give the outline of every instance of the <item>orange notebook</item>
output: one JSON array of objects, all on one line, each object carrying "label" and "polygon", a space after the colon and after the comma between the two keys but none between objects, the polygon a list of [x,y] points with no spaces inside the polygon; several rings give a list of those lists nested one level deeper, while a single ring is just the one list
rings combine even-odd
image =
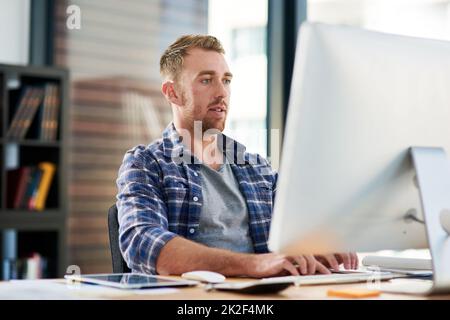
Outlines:
[{"label": "orange notebook", "polygon": [[328,296],[331,296],[345,298],[362,298],[375,297],[379,296],[381,292],[378,290],[372,290],[357,288],[349,288],[347,289],[331,289],[327,291]]}]

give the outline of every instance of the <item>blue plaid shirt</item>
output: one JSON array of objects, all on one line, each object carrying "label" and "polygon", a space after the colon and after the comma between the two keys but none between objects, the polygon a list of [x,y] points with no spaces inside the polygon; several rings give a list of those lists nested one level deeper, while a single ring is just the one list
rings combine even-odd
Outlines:
[{"label": "blue plaid shirt", "polygon": [[[119,225],[119,237],[120,249],[129,268],[134,272],[156,274],[156,262],[161,250],[167,242],[176,236],[181,236],[189,240],[198,231],[202,201],[202,184],[199,172],[199,164],[184,156],[181,140],[172,122],[164,131],[161,139],[147,146],[140,145],[126,152],[118,174],[117,185],[118,189],[117,202]],[[255,253],[268,253],[267,243],[275,194],[277,175],[266,160],[258,155],[247,153],[244,146],[222,134],[223,140],[222,150],[229,161],[233,172],[238,182],[240,190],[246,200],[249,217],[249,230]]]}]

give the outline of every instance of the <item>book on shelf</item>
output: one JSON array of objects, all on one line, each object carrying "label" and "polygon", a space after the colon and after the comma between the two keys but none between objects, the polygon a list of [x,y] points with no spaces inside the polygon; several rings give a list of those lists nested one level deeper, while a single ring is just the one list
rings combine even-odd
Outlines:
[{"label": "book on shelf", "polygon": [[24,197],[30,176],[31,167],[23,167],[16,169],[7,171],[7,208],[20,208],[22,198]]},{"label": "book on shelf", "polygon": [[22,91],[20,99],[7,133],[6,136],[10,138],[14,138],[19,136],[21,124],[22,124],[22,119],[25,117],[25,113],[31,100],[31,96],[35,93],[32,87],[24,87]]},{"label": "book on shelf", "polygon": [[37,132],[33,134],[33,138],[45,141],[55,141],[57,136],[59,113],[59,107],[60,103],[58,85],[51,83],[45,83],[42,85],[25,85],[22,89],[20,98],[6,136],[12,139],[24,139],[27,135],[34,121],[37,121]]},{"label": "book on shelf", "polygon": [[33,252],[25,256],[17,259],[5,259],[3,262],[4,271],[2,279],[5,280],[10,280],[21,279],[32,280],[46,278],[48,275],[48,259],[40,254],[41,253]]},{"label": "book on shelf", "polygon": [[55,141],[57,137],[58,123],[59,106],[60,104],[59,99],[58,86],[51,83],[45,84],[45,93],[39,121],[40,125],[39,135],[39,139],[46,141]]},{"label": "book on shelf", "polygon": [[24,197],[24,202],[22,207],[30,210],[34,210],[33,195],[37,192],[39,183],[42,175],[42,171],[38,167],[34,167],[33,169],[33,173],[30,185],[25,198]]},{"label": "book on shelf", "polygon": [[32,208],[38,211],[42,211],[45,207],[45,203],[47,198],[51,183],[56,170],[56,166],[52,163],[48,162],[42,162],[39,164],[39,168],[42,172],[42,176],[39,183],[38,187],[34,195],[34,201],[32,205]]},{"label": "book on shelf", "polygon": [[37,252],[33,252],[27,257],[20,259],[22,267],[19,271],[19,277],[22,279],[32,280],[37,279],[41,279],[46,277],[47,269],[47,259]]},{"label": "book on shelf", "polygon": [[7,204],[8,208],[17,209],[24,209],[37,211],[41,211],[45,209],[49,191],[56,171],[56,165],[49,162],[42,162],[35,166],[27,166],[12,170],[9,170],[7,176]]}]

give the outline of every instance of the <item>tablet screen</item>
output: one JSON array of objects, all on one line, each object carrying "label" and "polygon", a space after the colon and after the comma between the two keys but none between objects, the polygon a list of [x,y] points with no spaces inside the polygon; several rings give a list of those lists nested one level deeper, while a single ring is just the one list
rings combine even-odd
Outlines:
[{"label": "tablet screen", "polygon": [[135,288],[156,287],[179,286],[194,285],[197,283],[193,281],[171,279],[158,276],[149,275],[133,273],[128,273],[124,274],[96,274],[86,275],[70,276],[66,276],[66,278],[73,280],[84,282],[104,285],[122,288]]}]

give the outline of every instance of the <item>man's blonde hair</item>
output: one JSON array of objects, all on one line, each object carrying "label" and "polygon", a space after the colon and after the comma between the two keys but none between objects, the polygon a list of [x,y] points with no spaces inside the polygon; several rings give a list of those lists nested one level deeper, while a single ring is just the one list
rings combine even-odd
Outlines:
[{"label": "man's blonde hair", "polygon": [[184,57],[188,54],[187,51],[193,48],[200,48],[206,50],[215,51],[224,54],[225,52],[219,40],[213,36],[207,35],[184,35],[179,38],[166,49],[160,60],[160,72],[163,77],[176,81],[182,70]]}]

